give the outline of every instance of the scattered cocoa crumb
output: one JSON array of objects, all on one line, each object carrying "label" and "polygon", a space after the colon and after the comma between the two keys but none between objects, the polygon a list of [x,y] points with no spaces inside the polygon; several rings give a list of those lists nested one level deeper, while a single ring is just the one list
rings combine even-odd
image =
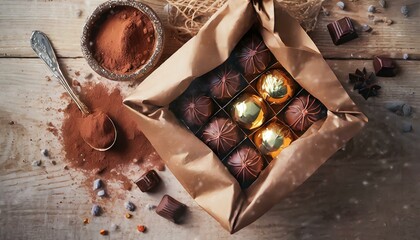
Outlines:
[{"label": "scattered cocoa crumb", "polygon": [[101,229],[100,232],[101,235],[108,235],[108,231],[103,229]]},{"label": "scattered cocoa crumb", "polygon": [[85,224],[89,224],[89,219],[88,218],[84,218],[83,223],[83,224],[87,225]]},{"label": "scattered cocoa crumb", "polygon": [[16,123],[13,121],[9,121],[8,124],[10,125],[14,125]]},{"label": "scattered cocoa crumb", "polygon": [[69,170],[69,168],[66,164],[64,167],[64,170]]},{"label": "scattered cocoa crumb", "polygon": [[[80,87],[81,86],[80,82],[76,80],[72,80],[72,86],[75,87]],[[80,73],[79,74],[80,76]]]},{"label": "scattered cocoa crumb", "polygon": [[52,160],[51,163],[54,165],[58,164],[55,162],[57,161]]},{"label": "scattered cocoa crumb", "polygon": [[125,218],[129,219],[133,216],[129,213],[126,213],[125,216]]},{"label": "scattered cocoa crumb", "polygon": [[51,81],[51,77],[49,76],[47,76],[45,77],[48,82],[50,82]]},{"label": "scattered cocoa crumb", "polygon": [[143,225],[138,225],[137,228],[138,231],[144,233],[146,231],[146,227]]},{"label": "scattered cocoa crumb", "polygon": [[49,155],[49,151],[47,149],[43,149],[42,148],[41,153],[44,157],[48,157]]},{"label": "scattered cocoa crumb", "polygon": [[48,122],[47,125],[47,130],[53,134],[54,136],[58,136],[58,129],[51,123],[53,122]]},{"label": "scattered cocoa crumb", "polygon": [[76,76],[80,76],[80,71],[76,71],[75,74]]},{"label": "scattered cocoa crumb", "polygon": [[84,78],[87,80],[91,79],[93,76],[93,75],[94,74],[91,73],[87,74]]},{"label": "scattered cocoa crumb", "polygon": [[41,160],[36,160],[32,162],[32,166],[41,166],[42,163]]}]

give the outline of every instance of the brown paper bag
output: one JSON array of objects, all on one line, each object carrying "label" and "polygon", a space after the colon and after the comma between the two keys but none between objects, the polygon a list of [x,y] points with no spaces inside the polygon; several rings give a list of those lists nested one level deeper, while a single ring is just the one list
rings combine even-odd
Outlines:
[{"label": "brown paper bag", "polygon": [[[250,224],[279,202],[288,193],[297,187],[362,128],[367,119],[358,109],[343,88],[315,45],[297,22],[292,18],[272,0],[260,1],[254,4],[248,0],[229,0],[205,25],[196,36],[188,42],[140,84],[134,92],[123,101],[134,113],[138,127],[146,135],[168,167],[196,202],[230,232],[233,233]],[[328,108],[327,118],[312,125],[305,134],[280,153],[263,171],[257,179],[249,188],[242,190],[237,182],[214,153],[205,144],[182,125],[168,108],[169,104],[185,91],[194,79],[210,71],[225,61],[238,42],[255,22],[266,44],[278,61],[304,89],[317,98]]]}]

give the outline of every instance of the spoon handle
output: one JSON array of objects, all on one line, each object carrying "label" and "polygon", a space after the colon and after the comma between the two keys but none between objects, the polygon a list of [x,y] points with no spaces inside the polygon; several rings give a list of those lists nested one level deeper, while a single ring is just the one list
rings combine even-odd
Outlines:
[{"label": "spoon handle", "polygon": [[87,107],[84,103],[80,101],[78,97],[69,85],[62,72],[60,68],[53,48],[51,43],[48,38],[43,32],[39,31],[32,31],[32,35],[30,40],[32,48],[38,56],[40,58],[43,60],[52,72],[54,76],[58,79],[60,83],[65,89],[69,94],[72,99],[84,115],[88,115],[89,111]]}]

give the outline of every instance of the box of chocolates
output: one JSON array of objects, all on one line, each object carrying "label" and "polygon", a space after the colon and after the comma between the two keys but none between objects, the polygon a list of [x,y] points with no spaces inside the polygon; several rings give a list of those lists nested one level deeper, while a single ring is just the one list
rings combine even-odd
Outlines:
[{"label": "box of chocolates", "polygon": [[197,203],[230,232],[234,233],[257,219],[308,178],[313,172],[362,128],[367,119],[354,104],[314,44],[298,23],[273,1],[262,1],[230,0],[211,18],[195,37],[188,42],[140,84],[133,93],[123,101],[131,109],[140,129],[148,138],[171,171]]}]

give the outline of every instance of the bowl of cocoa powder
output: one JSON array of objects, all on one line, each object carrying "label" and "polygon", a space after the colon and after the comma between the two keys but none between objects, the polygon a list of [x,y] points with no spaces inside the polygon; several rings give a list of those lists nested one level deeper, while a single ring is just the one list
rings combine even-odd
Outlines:
[{"label": "bowl of cocoa powder", "polygon": [[163,51],[164,36],[164,32],[162,24],[155,12],[148,6],[136,1],[126,1],[110,0],[98,6],[87,20],[83,30],[81,41],[82,52],[85,58],[92,69],[100,75],[111,80],[129,80],[138,79],[148,74],[156,65]]}]

